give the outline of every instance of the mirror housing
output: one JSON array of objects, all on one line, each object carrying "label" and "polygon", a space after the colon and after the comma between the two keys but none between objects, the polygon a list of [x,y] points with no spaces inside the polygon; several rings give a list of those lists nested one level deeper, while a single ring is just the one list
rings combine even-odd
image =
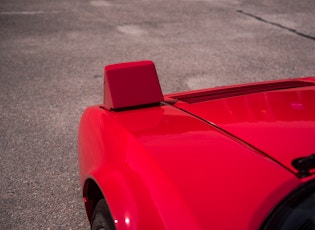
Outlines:
[{"label": "mirror housing", "polygon": [[106,109],[112,110],[144,105],[148,105],[158,103],[164,101],[163,96],[154,63],[151,61],[140,61],[136,62],[120,63],[106,66],[104,72],[104,105]]}]

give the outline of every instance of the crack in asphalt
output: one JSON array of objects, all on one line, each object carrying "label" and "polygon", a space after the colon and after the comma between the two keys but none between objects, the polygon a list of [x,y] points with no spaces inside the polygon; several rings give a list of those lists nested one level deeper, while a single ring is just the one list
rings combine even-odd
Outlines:
[{"label": "crack in asphalt", "polygon": [[281,24],[270,21],[267,20],[258,16],[245,12],[241,10],[236,10],[236,12],[240,13],[247,16],[251,17],[257,20],[277,27],[288,31],[293,33],[299,36],[315,41],[315,37],[312,36],[307,34],[302,33],[294,29],[281,25]]}]

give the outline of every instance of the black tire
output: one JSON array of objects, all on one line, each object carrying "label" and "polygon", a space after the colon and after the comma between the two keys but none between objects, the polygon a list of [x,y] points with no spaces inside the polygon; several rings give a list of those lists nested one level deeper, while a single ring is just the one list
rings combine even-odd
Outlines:
[{"label": "black tire", "polygon": [[92,219],[91,226],[91,230],[111,230],[115,229],[113,226],[109,212],[108,207],[104,199],[100,199],[97,203],[95,207]]}]

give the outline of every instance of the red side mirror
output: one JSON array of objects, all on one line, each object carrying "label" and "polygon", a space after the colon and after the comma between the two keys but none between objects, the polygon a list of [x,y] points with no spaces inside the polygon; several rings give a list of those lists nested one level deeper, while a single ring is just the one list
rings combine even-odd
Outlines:
[{"label": "red side mirror", "polygon": [[159,82],[155,66],[152,61],[141,61],[137,62],[123,63],[109,65],[105,67],[104,82],[104,104],[105,108],[110,109],[121,109],[123,108],[158,103],[164,101],[163,96]]}]

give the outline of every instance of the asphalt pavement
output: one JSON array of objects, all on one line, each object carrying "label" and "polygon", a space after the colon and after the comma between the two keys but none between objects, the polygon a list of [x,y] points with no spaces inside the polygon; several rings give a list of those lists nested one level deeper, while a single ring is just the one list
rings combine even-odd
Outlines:
[{"label": "asphalt pavement", "polygon": [[85,213],[81,195],[77,154],[77,134],[79,119],[86,106],[102,103],[102,78],[104,65],[112,63],[149,59],[155,61],[163,92],[166,93],[239,83],[308,76],[315,75],[315,1],[311,0],[263,0],[106,0],[57,0],[53,1],[13,0],[1,0],[0,5],[0,172],[0,229],[88,229],[89,225]]}]

